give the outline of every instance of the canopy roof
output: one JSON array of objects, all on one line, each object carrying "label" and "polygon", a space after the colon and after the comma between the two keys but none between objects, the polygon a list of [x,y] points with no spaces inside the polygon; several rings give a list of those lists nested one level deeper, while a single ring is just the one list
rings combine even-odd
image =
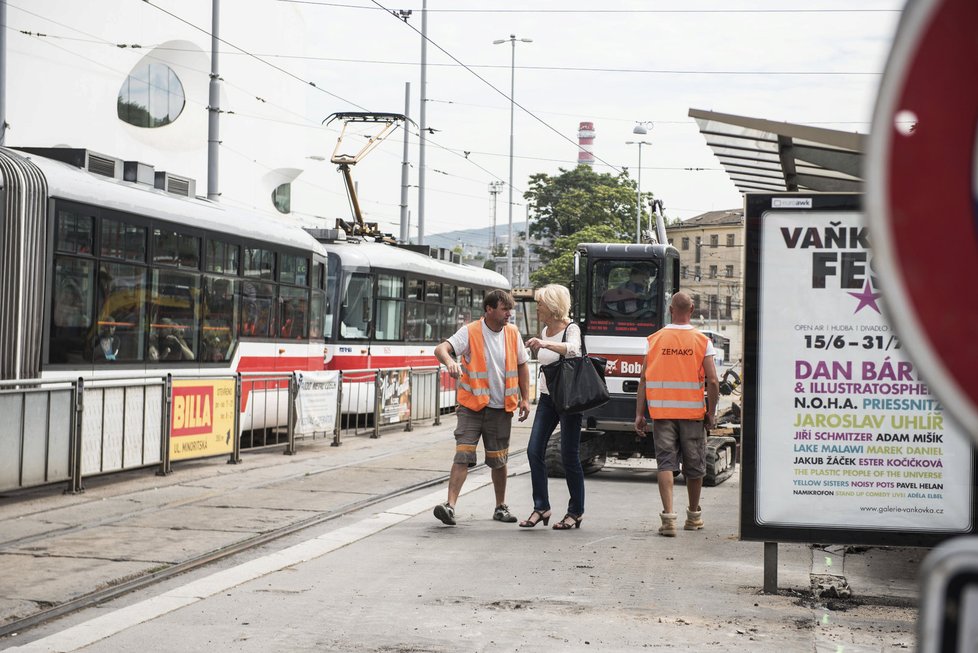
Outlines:
[{"label": "canopy roof", "polygon": [[691,108],[688,115],[695,119],[702,134],[733,182],[741,192],[773,192],[796,191],[834,192],[858,192],[863,190],[862,158],[868,136],[862,134],[706,111]]}]

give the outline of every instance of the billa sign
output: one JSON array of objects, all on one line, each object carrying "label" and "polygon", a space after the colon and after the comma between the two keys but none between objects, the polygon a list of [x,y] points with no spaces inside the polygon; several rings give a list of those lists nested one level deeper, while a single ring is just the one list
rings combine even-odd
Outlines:
[{"label": "billa sign", "polygon": [[234,450],[235,381],[230,379],[216,380],[174,380],[172,384],[170,424],[170,460],[181,460],[229,454]]}]

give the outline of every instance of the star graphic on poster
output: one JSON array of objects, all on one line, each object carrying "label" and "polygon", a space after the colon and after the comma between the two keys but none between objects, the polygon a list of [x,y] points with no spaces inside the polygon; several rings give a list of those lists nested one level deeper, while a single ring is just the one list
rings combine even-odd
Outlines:
[{"label": "star graphic on poster", "polygon": [[848,294],[859,300],[859,302],[854,312],[857,313],[865,307],[868,306],[872,308],[879,314],[880,310],[876,300],[881,296],[881,293],[877,293],[872,291],[869,280],[867,280],[862,291],[860,292],[849,292]]}]

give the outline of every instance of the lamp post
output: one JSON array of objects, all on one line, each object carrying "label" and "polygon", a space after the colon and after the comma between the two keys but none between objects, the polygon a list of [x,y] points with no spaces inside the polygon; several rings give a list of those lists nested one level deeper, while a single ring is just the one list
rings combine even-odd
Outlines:
[{"label": "lamp post", "polygon": [[[641,154],[643,145],[652,145],[647,141],[642,140],[640,141],[626,141],[626,145],[638,144],[638,161],[637,184],[636,223],[636,244],[641,243],[641,207],[642,203],[641,198]],[[649,129],[654,125],[650,122],[639,122],[633,129],[633,134],[646,135]],[[649,125],[648,129],[645,125]]]},{"label": "lamp post", "polygon": [[512,46],[511,65],[511,90],[510,94],[511,106],[510,135],[509,170],[509,186],[508,201],[509,207],[508,216],[509,220],[507,254],[508,275],[513,278],[513,235],[512,231],[513,219],[513,180],[514,158],[514,110],[515,102],[514,98],[515,84],[515,46],[517,42],[531,43],[533,39],[523,38],[518,38],[512,33],[508,39],[500,39],[492,41],[494,45],[510,42]]}]

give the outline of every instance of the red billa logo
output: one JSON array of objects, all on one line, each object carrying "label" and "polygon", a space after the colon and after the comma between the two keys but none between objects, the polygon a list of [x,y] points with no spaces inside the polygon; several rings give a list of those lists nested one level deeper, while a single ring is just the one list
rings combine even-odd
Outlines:
[{"label": "red billa logo", "polygon": [[214,400],[214,389],[210,386],[199,386],[195,387],[173,387],[172,417],[172,436],[183,436],[203,434],[211,432],[213,427],[212,419]]}]

